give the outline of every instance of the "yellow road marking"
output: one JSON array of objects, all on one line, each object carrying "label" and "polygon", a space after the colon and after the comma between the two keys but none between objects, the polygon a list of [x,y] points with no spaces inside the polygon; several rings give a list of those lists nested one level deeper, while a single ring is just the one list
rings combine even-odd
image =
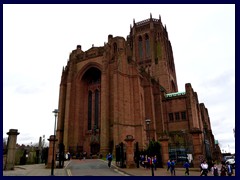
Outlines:
[{"label": "yellow road marking", "polygon": [[71,170],[69,169],[67,169],[67,172],[68,176],[72,176]]}]

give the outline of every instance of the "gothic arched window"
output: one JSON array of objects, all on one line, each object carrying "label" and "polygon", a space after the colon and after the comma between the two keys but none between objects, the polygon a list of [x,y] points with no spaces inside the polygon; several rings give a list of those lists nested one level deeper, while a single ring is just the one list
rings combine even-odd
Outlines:
[{"label": "gothic arched window", "polygon": [[149,58],[150,56],[150,43],[148,34],[146,34],[145,37],[145,42],[146,54],[146,58]]},{"label": "gothic arched window", "polygon": [[98,128],[99,118],[99,90],[96,90],[95,93],[95,128]]},{"label": "gothic arched window", "polygon": [[139,59],[142,60],[143,60],[143,49],[142,38],[143,37],[139,36],[138,41],[138,45]]},{"label": "gothic arched window", "polygon": [[116,53],[117,53],[117,44],[115,42],[113,45],[113,52]]},{"label": "gothic arched window", "polygon": [[88,130],[91,130],[91,127],[92,123],[91,125],[92,115],[92,93],[93,92],[89,91],[88,96]]}]

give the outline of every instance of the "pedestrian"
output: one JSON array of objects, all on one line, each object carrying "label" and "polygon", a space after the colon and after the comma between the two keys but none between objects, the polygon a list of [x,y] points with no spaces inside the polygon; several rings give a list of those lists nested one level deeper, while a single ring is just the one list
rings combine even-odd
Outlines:
[{"label": "pedestrian", "polygon": [[226,176],[227,170],[226,166],[224,161],[221,162],[222,165],[220,171],[221,171],[220,176]]},{"label": "pedestrian", "polygon": [[201,169],[202,169],[200,176],[207,176],[208,172],[208,163],[207,165],[206,161],[205,159],[201,165]]},{"label": "pedestrian", "polygon": [[141,155],[141,166],[145,168],[145,164],[144,166],[145,163],[145,160],[144,155]]},{"label": "pedestrian", "polygon": [[148,157],[149,156],[145,155],[144,162],[144,168],[147,169],[148,167]]},{"label": "pedestrian", "polygon": [[65,160],[68,160],[68,153],[66,153],[65,156]]},{"label": "pedestrian", "polygon": [[151,157],[148,157],[147,160],[147,167],[149,170],[152,164],[152,160]]},{"label": "pedestrian", "polygon": [[70,160],[71,156],[71,155],[68,151],[67,155],[68,153],[68,160]]},{"label": "pedestrian", "polygon": [[106,159],[108,160],[108,167],[110,168],[111,167],[111,163],[113,158],[111,153],[109,151],[109,154],[108,154]]},{"label": "pedestrian", "polygon": [[167,165],[167,171],[169,171],[171,162],[172,161],[168,160]]},{"label": "pedestrian", "polygon": [[213,164],[213,166],[211,170],[212,170],[213,177],[214,176],[219,176],[218,169],[218,168],[216,164]]},{"label": "pedestrian", "polygon": [[189,169],[190,165],[187,160],[184,164],[185,172],[185,176],[188,175],[189,177]]},{"label": "pedestrian", "polygon": [[157,156],[155,155],[153,159],[153,165],[155,170],[157,170]]},{"label": "pedestrian", "polygon": [[171,176],[175,175],[173,176],[177,175],[175,173],[175,160],[172,160],[170,164],[170,168]]},{"label": "pedestrian", "polygon": [[227,172],[228,176],[232,176],[233,172],[232,166],[227,162],[226,164]]}]

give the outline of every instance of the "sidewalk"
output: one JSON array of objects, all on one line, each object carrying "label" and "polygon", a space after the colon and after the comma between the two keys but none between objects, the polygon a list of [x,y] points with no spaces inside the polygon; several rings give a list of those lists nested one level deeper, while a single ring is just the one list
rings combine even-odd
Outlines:
[{"label": "sidewalk", "polygon": [[[5,171],[4,169],[3,174],[3,176],[51,176],[51,168],[45,168],[45,164],[35,164],[31,165],[24,165],[16,166],[15,165],[14,170],[9,170]],[[69,161],[65,161],[64,164],[64,168],[58,169],[60,168],[54,168],[54,173],[53,171],[54,176],[67,176],[66,170],[65,169],[68,165],[71,162]]]},{"label": "sidewalk", "polygon": [[[14,170],[3,171],[3,176],[51,176],[51,168],[45,168],[45,164],[32,164],[34,165],[29,165],[15,166]],[[152,176],[152,170],[150,169],[146,169],[142,167],[129,169],[125,168],[120,168],[116,166],[114,160],[112,163],[112,167],[117,169],[119,171],[128,175],[133,176]],[[58,169],[59,168],[54,168],[54,176],[68,176],[67,171],[67,167],[70,162],[71,164],[71,160],[69,161],[65,161],[64,164],[64,168]],[[154,170],[154,176],[171,176],[171,173],[165,168],[157,168],[157,170]],[[189,170],[190,176],[200,176],[200,173],[199,168],[190,168]],[[183,168],[175,168],[176,174],[176,176],[185,176],[185,169]],[[213,176],[211,172],[210,173],[209,171],[208,176]],[[103,160],[104,161],[107,163],[107,161]],[[235,173],[232,175],[235,176]]]},{"label": "sidewalk", "polygon": [[[139,168],[134,168],[130,169],[124,168],[119,168],[114,165],[114,167],[118,169],[120,171],[129,175],[134,176],[152,176],[152,170],[150,169],[146,169],[140,166]],[[168,172],[166,168],[157,168],[157,170],[154,170],[154,176],[171,176],[170,169]],[[189,176],[200,176],[200,169],[198,168],[189,168]],[[185,168],[175,168],[175,175],[178,176],[185,176]],[[210,173],[209,171],[208,176],[213,176],[211,171]],[[231,176],[235,176],[235,171],[234,169],[234,174]],[[220,166],[218,168],[220,171]],[[220,175],[220,172],[219,173]]]},{"label": "sidewalk", "polygon": [[[129,175],[134,176],[152,176],[152,169],[146,169],[140,166],[139,168],[134,168],[130,169],[124,168],[119,168],[114,165],[114,167],[118,169],[120,171]],[[153,171],[154,176],[171,176],[170,169],[168,172],[166,168],[157,168],[157,169]],[[190,168],[189,171],[190,176],[200,176],[200,172],[199,168]],[[183,168],[175,168],[175,175],[178,176],[185,176],[185,169]],[[211,172],[210,173],[209,171],[208,176],[213,176]]]}]

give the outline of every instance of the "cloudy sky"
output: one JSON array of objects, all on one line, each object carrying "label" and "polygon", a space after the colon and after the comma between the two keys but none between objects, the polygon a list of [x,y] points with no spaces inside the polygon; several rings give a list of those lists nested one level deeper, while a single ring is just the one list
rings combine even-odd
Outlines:
[{"label": "cloudy sky", "polygon": [[54,115],[52,111],[58,107],[59,87],[62,69],[67,63],[71,51],[75,49],[77,45],[81,45],[84,52],[93,46],[103,46],[109,34],[126,38],[130,30],[130,24],[133,24],[133,19],[138,22],[149,18],[151,12],[153,18],[157,19],[161,16],[162,23],[166,24],[173,51],[179,91],[185,91],[185,83],[191,83],[193,88],[198,93],[199,103],[203,102],[208,109],[214,136],[219,141],[221,149],[227,152],[235,153],[235,140],[233,132],[235,125],[235,5],[186,5],[182,4],[178,5],[155,4],[149,5],[68,5],[5,5],[3,7],[3,137],[7,137],[6,133],[11,129],[18,129],[19,133],[17,140],[19,144],[37,143],[40,136],[45,135],[47,138],[54,133]]}]

